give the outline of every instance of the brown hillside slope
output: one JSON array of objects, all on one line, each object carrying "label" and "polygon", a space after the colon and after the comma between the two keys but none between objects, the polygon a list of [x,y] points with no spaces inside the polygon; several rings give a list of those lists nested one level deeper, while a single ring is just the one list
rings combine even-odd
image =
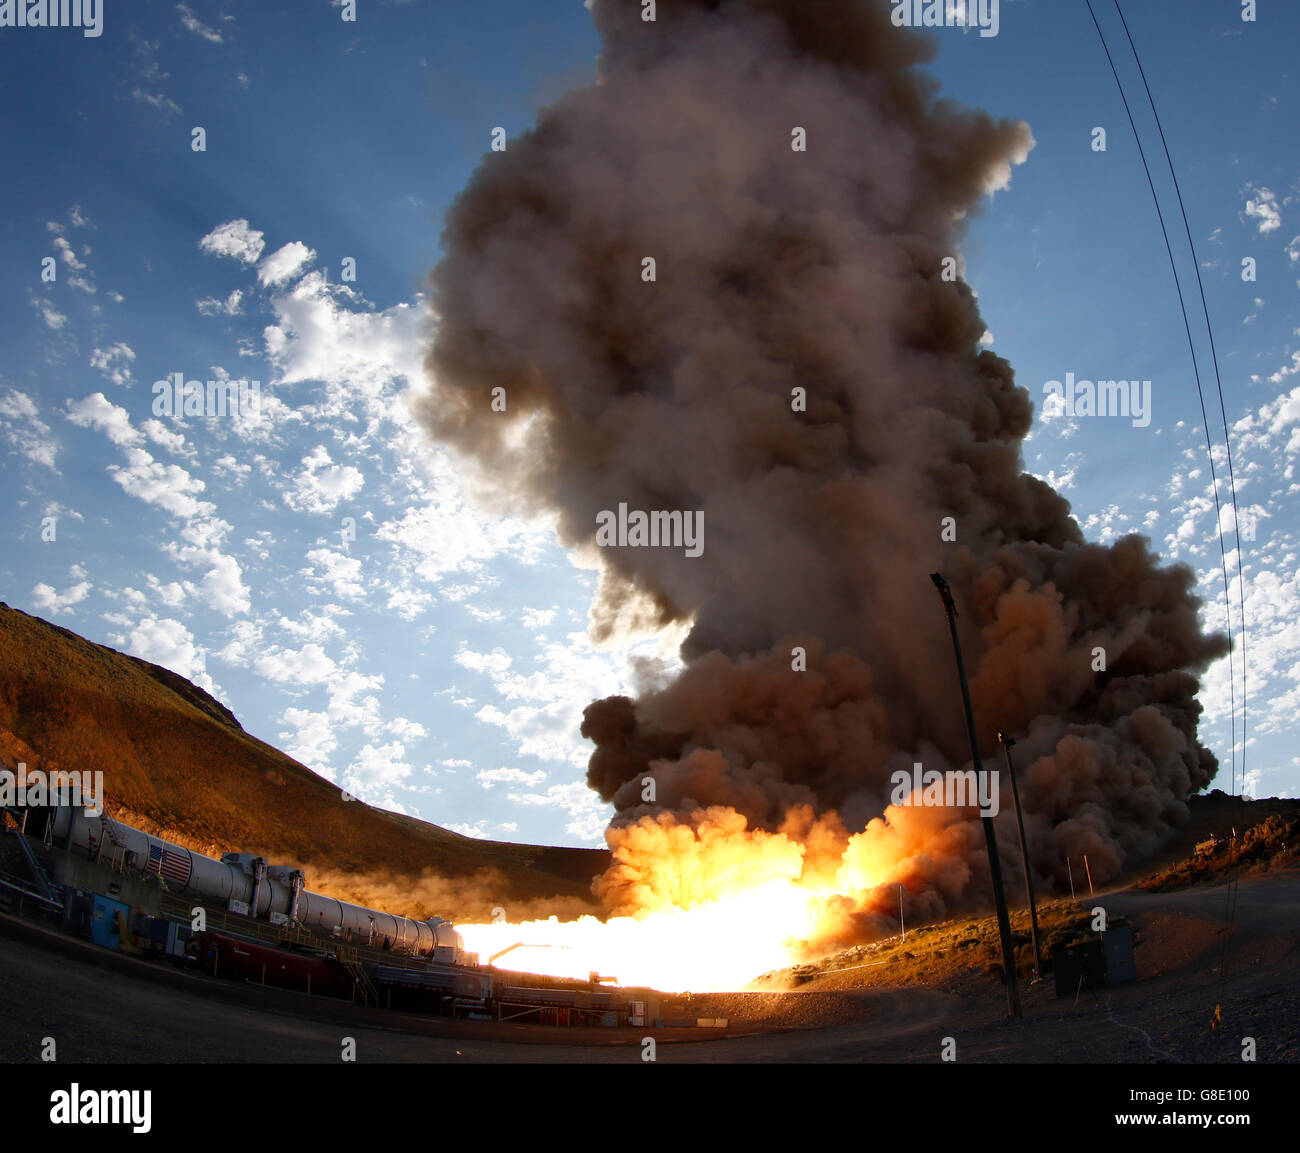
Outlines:
[{"label": "brown hillside slope", "polygon": [[305,869],[309,888],[392,911],[465,920],[485,918],[496,904],[506,906],[510,917],[591,912],[590,879],[609,864],[606,851],[520,845],[467,838],[434,825],[343,800],[339,788],[271,746],[246,733],[229,710],[178,674],[100,645],[0,602],[0,757],[9,765],[25,760],[29,769],[102,770],[109,814],[210,856],[233,850],[257,852],[276,864],[295,864]]}]

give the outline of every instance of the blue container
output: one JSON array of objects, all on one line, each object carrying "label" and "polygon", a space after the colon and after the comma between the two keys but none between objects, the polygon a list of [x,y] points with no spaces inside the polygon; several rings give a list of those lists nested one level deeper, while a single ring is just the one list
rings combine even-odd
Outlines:
[{"label": "blue container", "polygon": [[125,918],[129,913],[129,905],[98,894],[94,898],[91,925],[91,940],[95,943],[114,950],[118,950],[119,942],[116,913],[120,911]]}]

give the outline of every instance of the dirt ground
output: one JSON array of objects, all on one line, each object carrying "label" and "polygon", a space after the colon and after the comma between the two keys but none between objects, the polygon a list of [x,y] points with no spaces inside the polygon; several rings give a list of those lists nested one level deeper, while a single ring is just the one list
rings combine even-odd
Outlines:
[{"label": "dirt ground", "polygon": [[656,1037],[658,1063],[873,1062],[938,1063],[945,1038],[953,1038],[959,1060],[979,1062],[1086,1063],[1239,1062],[1243,1037],[1254,1037],[1260,1063],[1300,1062],[1300,870],[1291,870],[1240,881],[1232,934],[1223,948],[1228,885],[1170,893],[1125,891],[1100,895],[1094,902],[1129,918],[1140,934],[1138,981],[1059,999],[1050,980],[1022,986],[1024,1017],[1010,1020],[1001,983],[979,971],[946,987],[890,987],[886,975],[870,969],[872,988],[853,988],[853,972],[820,976],[816,987],[787,993],[708,994],[690,999],[696,1016],[729,1018],[728,1030],[574,1029],[447,1020],[361,1009],[344,1003],[168,972],[146,963],[113,958],[89,945],[53,949],[0,922],[0,1062],[37,1061],[43,1037],[56,1038],[59,1062],[120,1063],[147,1062],[336,1063],[342,1036],[355,1036],[362,1062],[638,1063],[643,1035]]}]

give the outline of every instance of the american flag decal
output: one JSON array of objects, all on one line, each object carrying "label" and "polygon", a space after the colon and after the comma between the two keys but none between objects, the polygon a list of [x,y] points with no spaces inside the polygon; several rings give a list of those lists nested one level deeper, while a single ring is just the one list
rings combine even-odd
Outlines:
[{"label": "american flag decal", "polygon": [[191,873],[190,853],[186,850],[169,850],[151,842],[149,849],[148,869],[171,881],[175,881],[180,887],[184,887],[189,881]]}]

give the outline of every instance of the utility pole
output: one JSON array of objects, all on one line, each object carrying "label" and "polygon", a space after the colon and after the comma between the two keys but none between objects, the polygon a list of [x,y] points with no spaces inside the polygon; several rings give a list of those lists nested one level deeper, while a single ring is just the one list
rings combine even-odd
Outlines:
[{"label": "utility pole", "polygon": [[997,736],[1004,749],[1007,766],[1010,777],[1019,833],[1019,840],[1026,882],[1031,924],[1031,933],[1035,959],[1035,971],[1038,976],[1042,975],[1042,965],[1036,908],[1031,869],[1016,776],[1012,759],[1011,749],[1016,743],[1015,739],[1007,736],[1000,730]]},{"label": "utility pole", "polygon": [[[1009,1009],[1012,1017],[1018,1018],[1022,1016],[1018,995],[1016,967],[1008,914],[992,818],[982,813],[981,818],[989,860],[991,878],[999,926]],[[965,712],[973,767],[978,779],[984,772],[979,750],[977,734],[956,624],[956,611],[949,586],[943,576],[936,572],[930,578],[938,590],[944,605],[950,629]]]}]

